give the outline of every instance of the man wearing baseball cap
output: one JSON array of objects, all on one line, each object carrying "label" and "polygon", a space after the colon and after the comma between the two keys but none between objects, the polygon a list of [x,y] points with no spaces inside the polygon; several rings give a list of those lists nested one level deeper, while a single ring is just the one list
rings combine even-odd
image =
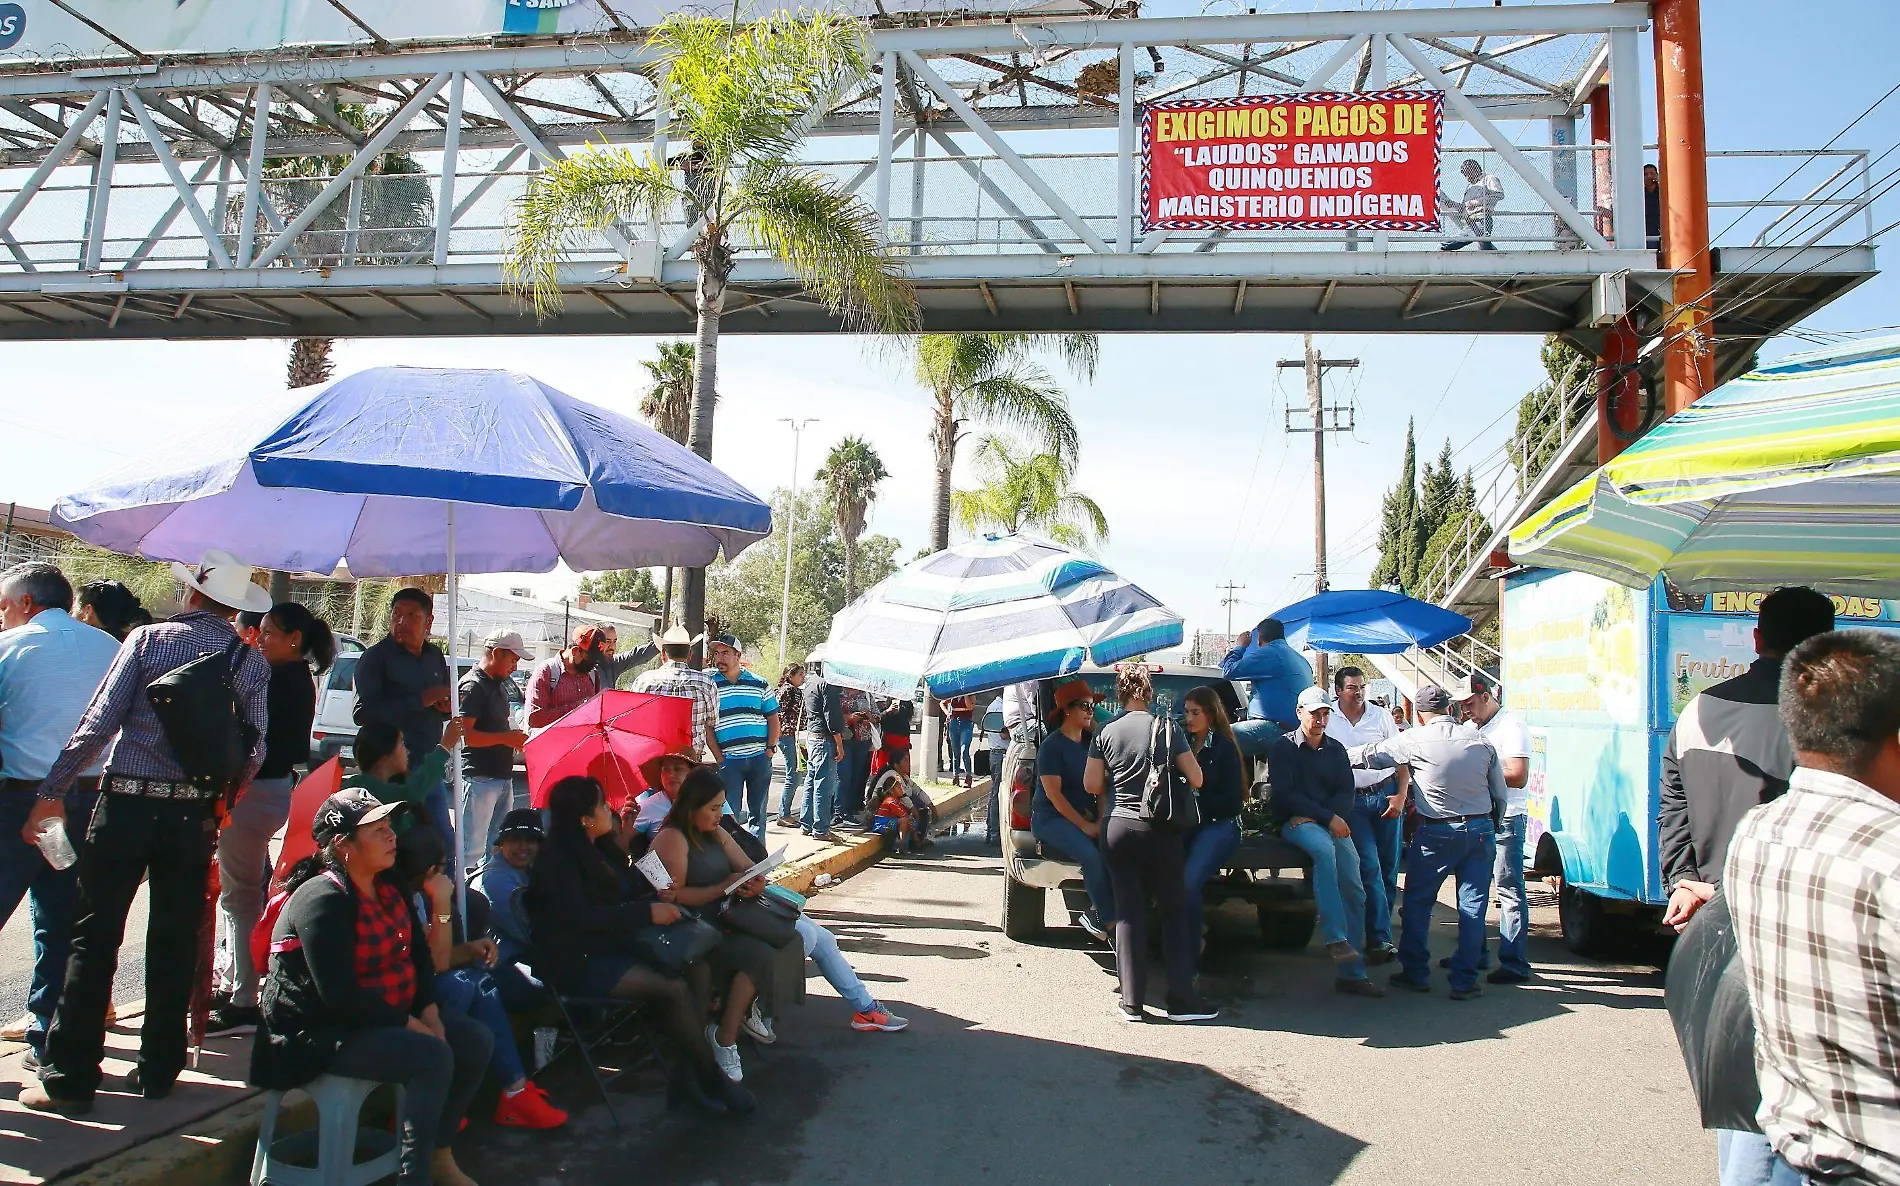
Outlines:
[{"label": "man wearing baseball cap", "polygon": [[1383,997],[1385,991],[1370,981],[1365,960],[1365,893],[1348,817],[1354,801],[1354,781],[1345,746],[1327,734],[1332,708],[1323,689],[1310,685],[1299,692],[1294,706],[1300,725],[1275,740],[1268,753],[1274,811],[1289,820],[1281,835],[1312,858],[1311,879],[1321,936],[1336,966],[1335,990],[1352,996]]},{"label": "man wearing baseball cap", "polygon": [[776,748],[781,725],[780,708],[775,691],[766,681],[743,666],[743,645],[735,635],[720,634],[709,640],[708,653],[712,666],[707,671],[717,694],[716,736],[720,758],[719,773],[726,787],[728,810],[763,842],[766,828],[766,806],[772,774],[771,752]]},{"label": "man wearing baseball cap", "polygon": [[[1516,713],[1501,706],[1495,687],[1481,674],[1468,675],[1450,690],[1463,720],[1481,733],[1498,754],[1509,801],[1499,825],[1493,880],[1499,902],[1499,967],[1486,976],[1489,983],[1516,984],[1528,982],[1532,972],[1526,944],[1527,908],[1524,875],[1524,852],[1527,830],[1529,761],[1531,742],[1528,727]],[[1486,950],[1480,949],[1480,968],[1489,964]]]},{"label": "man wearing baseball cap", "polygon": [[38,788],[38,801],[25,828],[30,835],[47,818],[62,817],[67,786],[112,744],[80,863],[67,979],[46,1044],[40,1085],[23,1090],[18,1101],[32,1110],[86,1114],[101,1083],[105,1018],[128,910],[142,880],[150,879],[145,1011],[134,1088],[150,1100],[166,1096],[185,1063],[187,1010],[217,831],[216,812],[220,791],[189,780],[146,692],[152,681],[206,655],[226,654],[232,663],[233,685],[252,744],[239,785],[247,784],[263,762],[270,669],[261,652],[242,645],[231,621],[240,610],[269,611],[271,598],[253,580],[254,570],[225,552],[209,551],[196,568],[173,564],[174,575],[184,584],[186,612],[171,620],[141,627],[125,639],[73,735]]},{"label": "man wearing baseball cap", "polygon": [[485,636],[483,660],[464,676],[458,688],[458,714],[464,721],[460,818],[461,860],[464,871],[472,872],[481,865],[488,851],[490,824],[503,804],[512,802],[515,753],[526,744],[526,733],[514,729],[505,685],[522,661],[530,657],[520,633],[499,628]]},{"label": "man wearing baseball cap", "polygon": [[528,729],[535,732],[550,725],[574,707],[598,694],[601,689],[598,670],[605,648],[604,632],[597,626],[588,625],[577,628],[568,647],[536,664],[529,678],[526,700]]},{"label": "man wearing baseball cap", "polygon": [[1406,855],[1398,971],[1389,980],[1393,986],[1420,993],[1430,991],[1428,931],[1437,893],[1448,875],[1456,879],[1459,921],[1457,949],[1450,962],[1451,998],[1462,1001],[1482,995],[1477,976],[1496,846],[1496,825],[1508,806],[1508,792],[1497,753],[1478,731],[1450,718],[1451,697],[1443,687],[1423,685],[1412,696],[1420,724],[1392,738],[1351,748],[1353,766],[1380,769],[1406,764],[1411,768],[1415,801],[1422,822]]}]

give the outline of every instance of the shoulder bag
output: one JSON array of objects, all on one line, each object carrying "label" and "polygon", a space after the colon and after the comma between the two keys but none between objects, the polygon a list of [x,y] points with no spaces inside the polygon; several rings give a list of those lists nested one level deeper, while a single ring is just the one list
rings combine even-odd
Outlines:
[{"label": "shoulder bag", "polygon": [[702,959],[723,940],[725,933],[690,910],[681,909],[681,919],[673,923],[664,925],[648,923],[634,930],[628,938],[631,953],[656,970],[670,976],[679,976],[691,964]]},{"label": "shoulder bag", "polygon": [[1199,806],[1193,791],[1173,760],[1171,745],[1173,722],[1157,714],[1151,734],[1149,755],[1150,769],[1144,783],[1138,818],[1158,828],[1182,830],[1194,827],[1199,823]]},{"label": "shoulder bag", "polygon": [[187,782],[209,794],[233,796],[248,765],[250,753],[259,732],[244,716],[242,702],[236,687],[236,674],[247,653],[242,641],[235,637],[223,651],[204,654],[150,681],[145,693]]},{"label": "shoulder bag", "polygon": [[753,937],[774,948],[783,948],[797,939],[796,923],[801,912],[799,908],[782,899],[762,894],[753,898],[726,897],[720,909],[719,920],[729,932]]}]

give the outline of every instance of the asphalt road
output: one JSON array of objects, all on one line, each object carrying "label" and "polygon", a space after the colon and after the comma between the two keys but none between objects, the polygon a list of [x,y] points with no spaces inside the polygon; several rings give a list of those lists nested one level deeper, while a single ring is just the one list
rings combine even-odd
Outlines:
[{"label": "asphalt road", "polygon": [[[1554,910],[1535,911],[1538,982],[1455,1004],[1439,972],[1431,996],[1396,994],[1380,1002],[1337,997],[1330,990],[1331,964],[1317,946],[1295,957],[1260,951],[1248,911],[1219,915],[1202,983],[1224,1014],[1205,1026],[1130,1025],[1117,1019],[1111,961],[1072,926],[1053,927],[1036,945],[1017,945],[999,933],[1000,865],[969,837],[946,840],[935,854],[882,865],[812,899],[812,914],[829,925],[873,991],[914,1024],[903,1035],[853,1033],[843,1005],[815,975],[806,1006],[780,1021],[780,1043],[764,1051],[746,1048],[747,1081],[762,1106],[744,1122],[667,1116],[652,1072],[633,1075],[614,1091],[624,1127],[615,1129],[577,1068],[550,1080],[557,1099],[578,1113],[568,1131],[551,1136],[473,1126],[460,1145],[462,1162],[478,1179],[527,1183],[620,1180],[635,1165],[643,1182],[1009,1183],[1146,1182],[1442,1184],[1446,1182],[1631,1183],[1714,1186],[1714,1140],[1700,1129],[1652,968],[1579,963],[1554,939]],[[1433,948],[1449,951],[1452,929],[1440,922]]]}]

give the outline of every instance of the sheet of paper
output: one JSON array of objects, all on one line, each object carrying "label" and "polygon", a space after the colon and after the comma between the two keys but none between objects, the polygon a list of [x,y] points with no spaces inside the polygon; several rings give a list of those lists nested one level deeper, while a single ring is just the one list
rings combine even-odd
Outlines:
[{"label": "sheet of paper", "polygon": [[766,874],[784,862],[786,849],[782,847],[766,858],[747,869],[735,880],[725,893],[729,897],[742,885],[754,878]]},{"label": "sheet of paper", "polygon": [[674,883],[657,853],[649,850],[635,862],[635,867],[649,882],[657,890],[664,890],[672,887]]}]

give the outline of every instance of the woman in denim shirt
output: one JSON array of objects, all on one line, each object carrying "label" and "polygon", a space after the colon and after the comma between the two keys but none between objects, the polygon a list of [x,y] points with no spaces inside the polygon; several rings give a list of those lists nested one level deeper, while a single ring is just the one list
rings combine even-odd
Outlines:
[{"label": "woman in denim shirt", "polygon": [[1203,781],[1198,793],[1201,822],[1188,839],[1184,871],[1192,935],[1203,948],[1203,897],[1204,886],[1231,860],[1241,841],[1240,816],[1245,788],[1239,749],[1221,700],[1213,688],[1201,685],[1185,695],[1184,721],[1192,750],[1201,768]]}]

